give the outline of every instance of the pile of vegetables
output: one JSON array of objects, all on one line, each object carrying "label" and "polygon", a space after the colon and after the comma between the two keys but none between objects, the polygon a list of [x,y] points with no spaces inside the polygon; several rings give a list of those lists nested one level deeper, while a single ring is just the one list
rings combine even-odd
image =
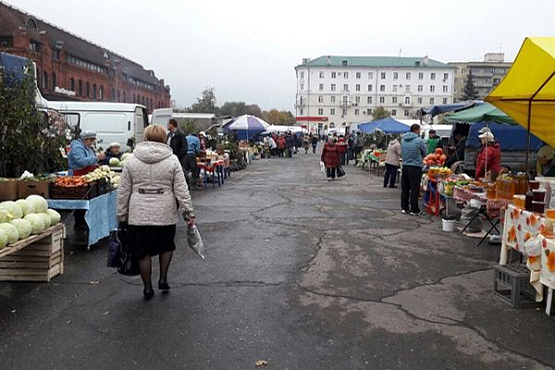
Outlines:
[{"label": "pile of vegetables", "polygon": [[447,158],[445,154],[444,153],[442,148],[437,148],[434,153],[427,155],[423,160],[424,164],[428,166],[437,166],[435,165],[443,166],[443,165]]},{"label": "pile of vegetables", "polygon": [[126,159],[128,158],[131,153],[124,153],[121,158],[122,159],[115,158],[111,158],[109,161],[109,166],[112,167],[124,167]]},{"label": "pile of vegetables", "polygon": [[82,176],[63,176],[61,177],[56,178],[55,182],[56,186],[63,187],[80,187],[85,186],[88,184]]},{"label": "pile of vegetables", "polygon": [[119,184],[120,179],[120,175],[110,169],[110,166],[104,165],[86,175],[82,176],[83,180],[89,182],[104,179],[109,185],[110,183],[111,188],[117,188]]},{"label": "pile of vegetables", "polygon": [[0,203],[0,249],[32,235],[40,234],[46,229],[60,222],[62,216],[54,210],[48,208],[47,202],[43,197],[36,195],[30,195],[29,197],[15,201],[6,201]]}]

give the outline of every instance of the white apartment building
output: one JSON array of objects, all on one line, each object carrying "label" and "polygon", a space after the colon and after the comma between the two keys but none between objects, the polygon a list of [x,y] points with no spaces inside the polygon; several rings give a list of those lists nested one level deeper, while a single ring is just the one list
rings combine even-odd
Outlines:
[{"label": "white apartment building", "polygon": [[303,59],[302,64],[295,67],[297,79],[296,108],[296,124],[306,126],[310,132],[325,133],[334,128],[339,132],[345,132],[353,124],[372,121],[374,109],[382,107],[391,112],[392,118],[402,119],[418,117],[420,108],[435,105],[452,103],[454,94],[454,78],[456,67],[425,57],[421,58],[407,57],[361,57],[339,56],[322,56],[315,59]]}]

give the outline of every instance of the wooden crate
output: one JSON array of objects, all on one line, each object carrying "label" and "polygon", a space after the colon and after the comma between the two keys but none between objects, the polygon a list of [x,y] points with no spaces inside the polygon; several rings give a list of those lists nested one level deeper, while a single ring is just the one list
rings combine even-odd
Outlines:
[{"label": "wooden crate", "polygon": [[41,281],[48,282],[54,277],[64,272],[64,246],[65,228],[63,224],[58,224],[48,229],[43,233],[39,235],[35,235],[0,250],[0,281]]}]

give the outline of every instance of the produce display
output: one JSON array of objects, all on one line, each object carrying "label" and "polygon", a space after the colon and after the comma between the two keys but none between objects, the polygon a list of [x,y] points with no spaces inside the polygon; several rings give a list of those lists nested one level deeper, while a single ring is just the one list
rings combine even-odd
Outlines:
[{"label": "produce display", "polygon": [[447,158],[445,154],[444,153],[442,148],[437,148],[434,153],[427,155],[423,160],[424,164],[428,166],[434,166],[436,165],[443,166],[443,165]]},{"label": "produce display", "polygon": [[451,169],[447,167],[442,167],[436,166],[438,167],[433,166],[435,167],[430,167],[428,171],[429,176],[433,178],[442,177],[447,177],[451,175],[453,173]]},{"label": "produce display", "polygon": [[116,167],[120,166],[120,161],[119,159],[114,157],[109,160],[109,166],[112,167]]},{"label": "produce display", "polygon": [[15,243],[32,235],[40,234],[46,229],[61,222],[61,215],[54,210],[48,208],[48,203],[43,197],[36,195],[31,195],[26,198],[15,201],[7,201],[0,203],[0,249]]},{"label": "produce display", "polygon": [[82,176],[84,180],[89,182],[91,181],[100,180],[104,179],[114,189],[118,187],[120,179],[120,175],[110,169],[110,166],[104,165],[86,175]]},{"label": "produce display", "polygon": [[81,176],[64,176],[56,178],[55,182],[56,186],[63,187],[80,187],[85,186],[87,185],[87,181]]}]

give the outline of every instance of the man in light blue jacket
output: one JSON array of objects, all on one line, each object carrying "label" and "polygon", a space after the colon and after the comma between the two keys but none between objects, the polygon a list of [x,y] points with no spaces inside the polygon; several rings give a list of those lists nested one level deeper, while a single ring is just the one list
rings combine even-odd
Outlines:
[{"label": "man in light blue jacket", "polygon": [[423,159],[426,155],[427,150],[425,142],[420,136],[420,125],[414,123],[410,129],[409,133],[403,135],[401,143],[402,155],[403,162],[402,165],[402,178],[401,185],[402,189],[401,196],[401,203],[402,213],[406,214],[417,215],[421,214],[418,201],[422,176]]}]

